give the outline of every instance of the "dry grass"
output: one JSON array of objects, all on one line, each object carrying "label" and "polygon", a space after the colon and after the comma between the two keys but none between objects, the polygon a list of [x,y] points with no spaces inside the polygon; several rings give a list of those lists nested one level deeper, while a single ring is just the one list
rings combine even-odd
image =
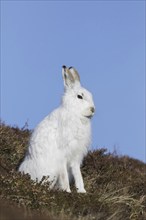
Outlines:
[{"label": "dry grass", "polygon": [[23,220],[27,219],[56,220],[123,220],[142,220],[146,219],[146,164],[140,161],[125,156],[120,158],[118,155],[107,153],[106,149],[101,149],[89,153],[85,159],[83,164],[82,171],[84,177],[85,187],[88,193],[83,195],[82,194],[78,194],[72,185],[72,193],[70,194],[63,192],[48,190],[48,185],[42,185],[38,183],[34,184],[28,175],[22,175],[17,172],[17,167],[23,157],[26,150],[30,134],[30,131],[26,128],[18,129],[20,128],[7,126],[3,123],[1,123],[0,134],[0,147],[1,161],[0,166],[1,184],[0,188],[1,192],[0,198],[1,204],[1,214],[0,219],[3,220],[19,219]]}]

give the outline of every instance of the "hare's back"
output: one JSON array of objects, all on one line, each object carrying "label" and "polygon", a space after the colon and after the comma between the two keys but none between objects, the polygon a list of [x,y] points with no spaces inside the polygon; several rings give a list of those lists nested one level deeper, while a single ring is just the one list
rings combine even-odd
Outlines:
[{"label": "hare's back", "polygon": [[30,142],[30,147],[35,145],[35,148],[39,148],[42,149],[47,148],[47,152],[49,148],[55,148],[57,144],[56,142],[57,138],[58,128],[58,121],[57,116],[58,118],[57,110],[55,110],[49,115],[44,118],[38,125],[34,130],[31,137]]}]

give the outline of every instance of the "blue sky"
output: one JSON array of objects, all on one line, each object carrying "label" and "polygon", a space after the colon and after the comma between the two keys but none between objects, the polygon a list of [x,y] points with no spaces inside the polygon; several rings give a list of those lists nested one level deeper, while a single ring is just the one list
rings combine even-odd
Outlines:
[{"label": "blue sky", "polygon": [[115,148],[120,155],[127,155],[145,161],[145,1],[1,1],[1,119],[8,124],[21,126],[22,128],[27,121],[31,130],[50,112],[60,104],[61,97],[63,93],[63,84],[61,70],[61,65],[74,66],[80,74],[82,85],[91,91],[94,97],[96,108],[96,113],[92,121],[93,133],[93,141],[92,145],[93,149],[105,147],[112,152]]}]

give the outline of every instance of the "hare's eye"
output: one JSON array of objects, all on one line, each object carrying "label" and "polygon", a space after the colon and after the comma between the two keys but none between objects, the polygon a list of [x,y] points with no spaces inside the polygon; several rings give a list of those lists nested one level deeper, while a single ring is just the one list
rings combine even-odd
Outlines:
[{"label": "hare's eye", "polygon": [[80,99],[83,99],[83,96],[79,95],[76,96]]}]

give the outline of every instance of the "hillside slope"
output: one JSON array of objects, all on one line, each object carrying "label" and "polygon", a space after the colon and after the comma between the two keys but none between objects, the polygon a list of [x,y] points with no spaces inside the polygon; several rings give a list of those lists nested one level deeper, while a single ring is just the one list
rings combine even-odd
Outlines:
[{"label": "hillside slope", "polygon": [[30,134],[29,130],[24,128],[20,129],[16,127],[11,127],[2,123],[0,130],[0,168],[1,182],[0,184],[1,220],[20,219],[34,219],[67,220],[71,219],[78,220],[85,220],[89,219],[100,220],[127,220],[131,219],[136,220],[142,220],[146,219],[146,164],[140,161],[125,156],[121,157],[113,154],[107,153],[106,149],[100,149],[93,152],[89,152],[83,163],[82,172],[87,192],[87,194],[77,194],[73,185],[71,194],[57,191],[49,191],[47,185],[36,184],[30,179],[29,175],[22,175],[17,172],[17,167],[24,155],[26,150]]}]

